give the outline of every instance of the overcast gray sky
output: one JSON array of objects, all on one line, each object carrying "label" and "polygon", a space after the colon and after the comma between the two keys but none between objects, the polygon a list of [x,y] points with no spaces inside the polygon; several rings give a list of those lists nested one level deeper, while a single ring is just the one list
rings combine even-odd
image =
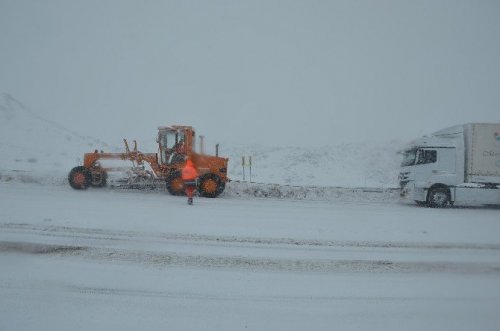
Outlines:
[{"label": "overcast gray sky", "polygon": [[355,141],[409,139],[444,127],[466,122],[500,122],[500,1],[394,0],[299,1],[283,0],[220,1],[68,0],[0,0],[0,92],[11,94],[33,110],[76,130],[117,143],[124,137],[133,138],[154,137],[157,125],[190,124],[215,140],[274,145],[322,145]]}]

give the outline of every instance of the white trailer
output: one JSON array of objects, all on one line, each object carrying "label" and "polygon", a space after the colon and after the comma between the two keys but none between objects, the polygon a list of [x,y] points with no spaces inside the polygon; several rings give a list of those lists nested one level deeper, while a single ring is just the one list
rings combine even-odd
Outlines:
[{"label": "white trailer", "polygon": [[399,179],[401,196],[414,201],[418,204],[434,207],[444,207],[448,205],[500,205],[500,123],[470,123],[444,129],[413,141],[402,151],[403,157]]}]

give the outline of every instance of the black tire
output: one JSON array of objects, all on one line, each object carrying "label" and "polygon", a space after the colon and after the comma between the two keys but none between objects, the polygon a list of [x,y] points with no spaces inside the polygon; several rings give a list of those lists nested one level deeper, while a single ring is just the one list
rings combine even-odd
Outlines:
[{"label": "black tire", "polygon": [[107,184],[107,174],[104,170],[100,169],[94,169],[91,173],[91,180],[90,184],[92,187],[101,188],[106,186]]},{"label": "black tire", "polygon": [[74,167],[70,172],[68,176],[68,180],[71,187],[79,190],[86,189],[91,185],[92,177],[90,171],[86,168],[82,166],[77,166],[79,167]]},{"label": "black tire", "polygon": [[200,196],[210,198],[215,198],[220,195],[223,191],[225,187],[225,183],[222,181],[218,175],[211,173],[203,175],[199,178],[198,187],[198,191]]},{"label": "black tire", "polygon": [[176,196],[180,196],[185,194],[184,187],[184,185],[180,171],[176,171],[172,173],[166,178],[166,187],[168,192],[172,195]]},{"label": "black tire", "polygon": [[429,190],[427,202],[428,202],[428,206],[432,208],[442,208],[447,207],[450,203],[451,200],[450,193],[449,189],[444,187],[436,187]]}]

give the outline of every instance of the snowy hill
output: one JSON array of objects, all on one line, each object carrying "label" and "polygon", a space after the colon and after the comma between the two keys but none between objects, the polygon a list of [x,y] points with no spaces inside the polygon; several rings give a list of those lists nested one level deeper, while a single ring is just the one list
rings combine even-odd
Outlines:
[{"label": "snowy hill", "polygon": [[[348,143],[319,147],[278,147],[251,145],[238,146],[227,143],[221,145],[221,155],[230,158],[229,176],[233,180],[243,180],[242,156],[252,156],[252,182],[298,186],[341,187],[376,187],[381,188],[396,187],[399,159],[396,151],[403,145],[398,141],[387,142]],[[0,160],[0,178],[7,180],[17,179],[26,180],[62,182],[71,168],[80,163],[84,153],[96,149],[114,152],[123,151],[122,147],[118,145],[123,137],[117,137],[116,141],[109,143],[73,130],[53,120],[44,117],[9,94],[0,94],[0,152],[2,156]],[[249,166],[245,170],[245,179],[250,180]],[[155,150],[140,149],[146,152],[155,152]],[[140,140],[139,146],[144,146]]]},{"label": "snowy hill", "polygon": [[63,126],[55,121],[45,118],[28,107],[11,95],[3,93],[0,97],[0,154],[2,155],[0,163],[0,176],[9,178],[13,176],[24,178],[28,177],[40,180],[45,179],[49,176],[55,180],[65,177],[69,170],[78,163],[78,159],[82,158],[84,152],[89,152],[96,148],[109,150],[113,148],[103,141],[72,130]]},{"label": "snowy hill", "polygon": [[[311,148],[297,147],[289,147],[241,146],[228,148],[227,153],[232,161],[230,165],[230,173],[233,179],[239,180],[243,178],[242,156],[252,156],[252,181],[256,182],[303,186],[365,187],[379,187],[384,188],[397,186],[397,176],[399,169],[399,156],[395,153],[401,147],[401,143],[393,141],[388,143],[350,143]],[[245,168],[245,179],[249,181],[249,169],[248,164]]]}]

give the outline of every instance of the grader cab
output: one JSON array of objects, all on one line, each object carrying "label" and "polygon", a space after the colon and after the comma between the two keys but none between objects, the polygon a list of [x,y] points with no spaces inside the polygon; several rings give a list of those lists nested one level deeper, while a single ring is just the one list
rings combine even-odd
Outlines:
[{"label": "grader cab", "polygon": [[[142,181],[150,183],[164,182],[169,193],[173,195],[184,195],[184,187],[181,175],[181,170],[184,166],[188,158],[191,158],[199,173],[198,186],[198,191],[201,196],[215,198],[223,192],[228,181],[227,172],[228,158],[218,157],[218,148],[215,156],[206,155],[203,150],[203,139],[200,140],[200,152],[196,154],[195,149],[196,134],[192,126],[171,126],[169,127],[159,127],[157,137],[158,153],[143,153],[138,151],[136,140],[132,151],[129,147],[128,143],[124,138],[125,148],[125,153],[106,153],[96,151],[84,154],[84,165],[73,168],[70,172],[68,178],[70,186],[76,189],[85,189],[89,187],[103,187],[107,185],[108,173],[113,172],[124,172],[128,174],[127,182],[130,184]],[[132,162],[132,167],[105,166],[105,160],[127,160]],[[146,169],[145,164],[150,166]]]}]

